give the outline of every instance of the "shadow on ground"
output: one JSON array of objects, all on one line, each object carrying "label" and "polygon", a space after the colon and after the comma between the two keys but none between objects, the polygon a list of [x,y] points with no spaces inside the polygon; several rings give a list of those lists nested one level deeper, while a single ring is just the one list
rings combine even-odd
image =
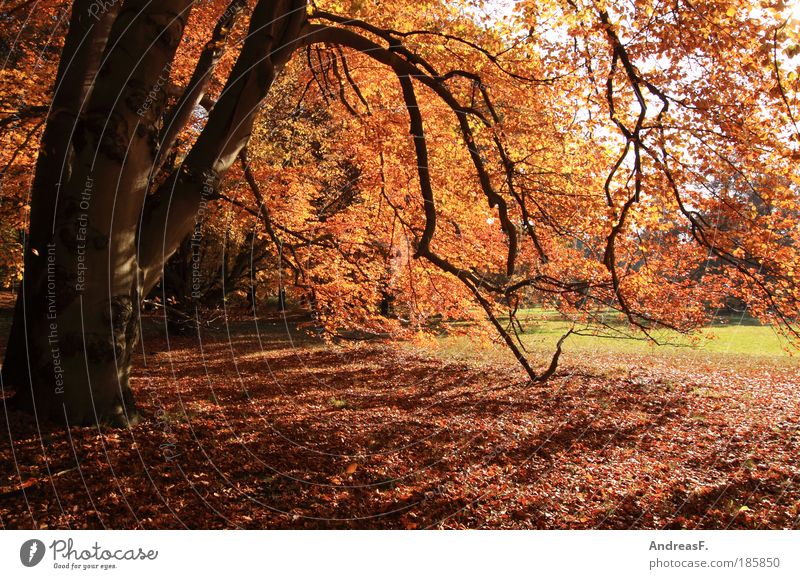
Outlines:
[{"label": "shadow on ground", "polygon": [[459,364],[403,345],[376,342],[354,345],[327,345],[280,323],[254,325],[247,321],[192,337],[174,338],[167,344],[157,320],[150,320],[145,337],[147,364],[138,359],[133,385],[147,420],[128,430],[73,429],[67,432],[46,424],[36,425],[29,416],[3,412],[0,445],[0,522],[6,528],[779,528],[796,526],[800,508],[796,459],[800,445],[798,387],[792,369],[727,372],[653,362],[645,365],[615,359],[629,370],[621,372],[598,358],[567,366],[546,386],[527,385],[515,367]]}]

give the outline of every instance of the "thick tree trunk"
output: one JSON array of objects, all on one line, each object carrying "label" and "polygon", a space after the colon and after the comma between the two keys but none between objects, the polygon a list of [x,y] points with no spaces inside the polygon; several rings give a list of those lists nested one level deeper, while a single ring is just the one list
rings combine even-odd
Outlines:
[{"label": "thick tree trunk", "polygon": [[[86,67],[75,74],[93,84],[65,103],[73,119],[65,125],[60,113],[49,118],[35,181],[42,185],[34,190],[24,284],[14,325],[25,349],[9,347],[4,365],[4,386],[16,387],[15,405],[20,409],[34,412],[38,418],[54,418],[73,424],[109,423],[119,425],[136,420],[129,383],[131,353],[136,342],[139,281],[135,242],[139,213],[147,190],[149,171],[154,158],[158,121],[163,111],[165,94],[158,89],[181,38],[191,1],[173,0],[153,4],[145,0],[124,2],[117,15],[105,13],[93,24],[82,25],[96,16],[81,1],[74,4],[70,32],[81,39],[109,19],[110,29],[99,31],[114,41],[91,43]],[[60,166],[60,183],[49,183],[48,174]],[[23,362],[28,372],[18,371]]]},{"label": "thick tree trunk", "polygon": [[18,401],[30,396],[30,381],[29,352],[35,348],[34,341],[28,342],[28,335],[35,333],[35,328],[26,328],[26,320],[34,320],[38,312],[47,308],[46,281],[47,262],[46,257],[48,243],[52,240],[58,203],[60,185],[70,177],[72,148],[70,143],[77,118],[96,75],[112,24],[119,10],[119,5],[112,6],[99,18],[92,17],[89,12],[93,0],[77,0],[73,6],[69,30],[62,53],[54,87],[53,99],[41,143],[31,194],[30,231],[25,240],[24,265],[25,276],[19,290],[2,372],[2,384],[15,386],[18,390]]},{"label": "thick tree trunk", "polygon": [[[54,226],[59,206],[63,207],[65,196],[60,194],[63,183],[67,182],[71,175],[73,150],[71,144],[77,121],[98,70],[112,24],[119,11],[119,5],[110,6],[104,14],[95,17],[90,14],[92,2],[88,0],[77,0],[73,5],[69,30],[62,53],[54,87],[54,93],[42,141],[31,193],[30,230],[25,242],[24,265],[25,276],[19,290],[2,372],[3,387],[13,386],[18,391],[14,401],[19,407],[32,410],[37,397],[42,399],[42,411],[48,415],[50,406],[55,406],[56,390],[63,387],[63,380],[55,377],[47,391],[48,395],[34,396],[33,377],[40,373],[39,364],[46,359],[42,350],[50,350],[51,356],[58,351],[46,346],[40,335],[45,334],[50,338],[49,321],[40,314],[48,311],[48,301],[53,301],[55,265],[51,246],[55,231]],[[60,361],[56,357],[55,366],[60,367]]]},{"label": "thick tree trunk", "polygon": [[[189,155],[154,194],[147,196],[152,172],[178,132],[173,123],[189,122],[186,106],[194,106],[209,83],[203,80],[219,59],[218,52],[202,57],[186,94],[168,115],[164,110],[170,67],[193,1],[189,0],[127,0],[117,12],[92,13],[93,3],[76,0],[58,81],[80,89],[56,92],[53,112],[46,127],[32,195],[32,214],[26,254],[23,288],[18,297],[12,333],[2,371],[3,387],[16,389],[14,403],[19,409],[74,425],[100,424],[125,425],[138,420],[129,380],[133,354],[138,338],[140,300],[160,280],[165,262],[194,228],[198,214],[248,140],[257,111],[281,67],[290,59],[305,21],[305,0],[260,0],[252,14],[249,33],[226,86]],[[232,2],[214,35],[226,33],[233,16],[241,11],[242,2]],[[172,123],[165,132],[159,128],[164,117]],[[65,125],[61,110],[72,116]]]}]

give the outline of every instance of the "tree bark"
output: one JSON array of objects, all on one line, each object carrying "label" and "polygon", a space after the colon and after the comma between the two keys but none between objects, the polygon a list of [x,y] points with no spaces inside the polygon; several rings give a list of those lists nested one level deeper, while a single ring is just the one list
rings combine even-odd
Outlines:
[{"label": "tree bark", "polygon": [[111,5],[103,15],[92,16],[92,0],[75,0],[72,9],[69,28],[62,51],[53,90],[53,96],[40,146],[30,197],[31,206],[29,232],[25,239],[23,259],[25,276],[19,288],[2,371],[2,385],[16,387],[17,393],[15,399],[18,406],[32,410],[33,402],[31,361],[40,357],[35,336],[38,330],[37,313],[47,310],[47,250],[54,234],[54,225],[59,205],[63,206],[64,196],[59,195],[61,185],[70,178],[73,151],[71,140],[77,121],[96,76],[112,25],[119,11],[119,4]]},{"label": "tree bark", "polygon": [[251,18],[247,38],[220,97],[210,112],[207,123],[181,166],[168,177],[155,194],[148,197],[145,204],[139,238],[139,257],[143,273],[143,294],[148,293],[161,277],[164,263],[177,249],[183,239],[199,226],[208,200],[214,197],[219,183],[249,140],[253,124],[259,109],[277,75],[291,57],[299,41],[300,33],[306,21],[305,0],[261,0],[256,6]]},{"label": "tree bark", "polygon": [[[55,418],[74,424],[106,423],[120,425],[135,421],[137,416],[129,386],[130,362],[137,335],[138,287],[139,283],[135,247],[136,226],[148,184],[149,171],[154,159],[158,123],[166,99],[161,85],[179,43],[191,4],[190,0],[168,0],[157,3],[142,0],[125,2],[116,14],[95,14],[81,2],[74,3],[70,33],[79,43],[78,54],[84,49],[83,25],[89,17],[88,29],[113,40],[90,43],[84,66],[74,74],[88,80],[65,104],[74,118],[65,126],[59,114],[50,118],[44,134],[52,133],[53,151],[45,138],[35,179],[44,185],[32,192],[42,211],[32,211],[24,286],[31,291],[33,309],[21,306],[27,377],[14,369],[23,353],[12,348],[6,355],[4,385],[16,387],[15,403],[18,408],[36,413],[37,418]],[[50,163],[54,154],[64,168],[54,192],[46,174],[54,170]],[[25,289],[18,300],[26,303]],[[92,72],[92,63],[103,63]]]}]

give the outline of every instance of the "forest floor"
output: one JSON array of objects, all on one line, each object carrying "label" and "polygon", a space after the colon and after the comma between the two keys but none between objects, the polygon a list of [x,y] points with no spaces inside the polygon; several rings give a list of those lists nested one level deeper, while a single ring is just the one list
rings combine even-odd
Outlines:
[{"label": "forest floor", "polygon": [[[4,411],[0,417],[0,519],[3,528],[567,528],[797,528],[800,524],[800,387],[798,357],[689,350],[567,349],[558,375],[545,386],[530,387],[512,362],[461,341],[438,346],[374,342],[336,345],[305,337],[290,326],[240,323],[196,337],[166,337],[154,322],[144,338],[145,356],[137,358],[133,386],[146,419],[132,429],[65,429],[33,423],[29,416]],[[9,305],[0,314],[2,339],[6,339]]]}]

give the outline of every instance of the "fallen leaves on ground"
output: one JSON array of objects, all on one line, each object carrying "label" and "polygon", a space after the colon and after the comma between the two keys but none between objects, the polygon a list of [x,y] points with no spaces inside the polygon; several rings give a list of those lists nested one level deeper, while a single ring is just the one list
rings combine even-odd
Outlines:
[{"label": "fallen leaves on ground", "polygon": [[200,347],[196,338],[146,339],[147,364],[138,359],[133,386],[146,419],[132,429],[69,429],[35,424],[27,415],[4,412],[0,448],[0,520],[4,528],[555,528],[788,528],[799,525],[800,388],[796,364],[723,366],[703,362],[703,358],[613,357],[602,354],[572,358],[548,385],[533,387],[521,379],[516,367],[446,361],[422,350],[383,343],[339,346],[292,340],[275,329],[254,336],[209,340]]}]

